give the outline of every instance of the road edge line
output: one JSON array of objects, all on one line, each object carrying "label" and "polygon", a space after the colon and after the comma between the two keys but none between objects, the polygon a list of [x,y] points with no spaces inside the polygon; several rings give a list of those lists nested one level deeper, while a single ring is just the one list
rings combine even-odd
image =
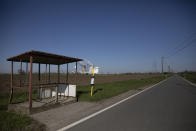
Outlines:
[{"label": "road edge line", "polygon": [[182,79],[193,86],[196,86],[196,84],[195,84],[190,81],[186,79],[181,76],[180,76]]},{"label": "road edge line", "polygon": [[116,102],[116,103],[109,106],[94,113],[90,115],[80,119],[80,120],[74,122],[64,127],[57,130],[58,131],[65,131],[85,121],[91,118],[100,114],[105,111],[110,109],[128,100],[146,91],[156,86],[161,84],[166,81],[170,78],[172,78],[170,77],[168,78],[167,78],[164,80],[160,81],[160,82],[148,87],[141,91],[136,93],[137,94],[134,94],[124,99],[119,101],[120,102]]}]

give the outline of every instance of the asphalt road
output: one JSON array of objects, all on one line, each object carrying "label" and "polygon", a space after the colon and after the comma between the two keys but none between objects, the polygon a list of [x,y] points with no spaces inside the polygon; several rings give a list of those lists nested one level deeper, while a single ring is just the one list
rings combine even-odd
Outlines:
[{"label": "asphalt road", "polygon": [[96,116],[73,127],[67,131],[196,131],[196,87],[190,84],[178,76],[173,76],[166,81],[132,98]]}]

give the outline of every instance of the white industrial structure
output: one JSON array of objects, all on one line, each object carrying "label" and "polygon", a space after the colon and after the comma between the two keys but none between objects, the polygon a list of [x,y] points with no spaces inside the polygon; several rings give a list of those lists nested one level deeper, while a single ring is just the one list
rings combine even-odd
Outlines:
[{"label": "white industrial structure", "polygon": [[[78,63],[80,66],[78,73],[79,72],[83,74],[92,74],[93,70],[93,66],[94,68],[94,74],[98,74],[99,72],[99,67],[95,67],[89,60],[85,59],[82,60],[84,61],[79,61]],[[74,68],[76,68],[75,65]]]}]

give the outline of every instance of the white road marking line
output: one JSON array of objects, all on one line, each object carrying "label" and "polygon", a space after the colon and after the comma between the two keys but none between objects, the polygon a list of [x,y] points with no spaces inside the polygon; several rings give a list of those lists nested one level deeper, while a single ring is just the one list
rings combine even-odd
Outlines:
[{"label": "white road marking line", "polygon": [[193,83],[188,80],[187,80],[181,76],[180,76],[183,80],[190,84],[194,86],[196,86],[196,84]]},{"label": "white road marking line", "polygon": [[58,131],[65,131],[83,122],[101,113],[107,110],[120,104],[138,95],[158,85],[159,85],[169,79],[169,78],[166,79],[152,86],[148,87],[145,89],[141,91],[126,98],[114,104],[99,111],[92,114],[77,121],[72,123],[73,124],[70,124],[62,128],[57,130]]}]

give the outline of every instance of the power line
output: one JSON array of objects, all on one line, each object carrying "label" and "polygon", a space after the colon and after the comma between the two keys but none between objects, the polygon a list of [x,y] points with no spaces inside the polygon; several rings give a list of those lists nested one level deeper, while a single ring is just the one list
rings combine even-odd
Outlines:
[{"label": "power line", "polygon": [[185,43],[186,45],[186,41],[191,39],[195,37],[196,35],[196,33],[192,33],[189,37],[186,38],[179,44],[174,48],[172,49],[175,50],[184,45]]},{"label": "power line", "polygon": [[175,55],[186,48],[193,44],[195,41],[196,43],[196,39],[193,40],[189,43],[188,43],[181,48],[180,48],[174,52],[174,53],[169,56],[165,57],[168,58],[169,58]]},{"label": "power line", "polygon": [[[185,43],[187,40],[186,38],[182,43],[183,44],[181,44],[177,47],[174,49],[178,49],[170,55],[164,58],[168,58],[167,59],[175,55],[186,48],[195,43],[193,42],[196,42],[196,39],[194,38],[190,41],[191,42]],[[195,34],[194,32],[194,35],[191,35],[191,38],[194,37]],[[179,46],[184,45],[181,47]],[[189,36],[189,38],[190,38],[190,37]]]},{"label": "power line", "polygon": [[[172,50],[174,50],[171,54],[166,57],[163,57],[162,55],[161,60],[162,72],[163,74],[164,63],[164,59],[165,61],[169,59],[167,58],[169,58],[184,50],[186,48],[190,46],[194,43],[196,42],[196,37],[195,39],[196,33],[194,33],[192,34],[187,38],[183,41],[182,42],[182,43],[177,46]],[[170,72],[171,70],[171,68],[169,64],[168,63],[169,69]],[[188,41],[190,42],[187,42]]]}]

